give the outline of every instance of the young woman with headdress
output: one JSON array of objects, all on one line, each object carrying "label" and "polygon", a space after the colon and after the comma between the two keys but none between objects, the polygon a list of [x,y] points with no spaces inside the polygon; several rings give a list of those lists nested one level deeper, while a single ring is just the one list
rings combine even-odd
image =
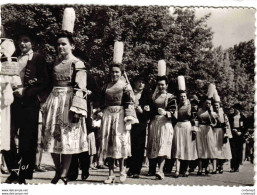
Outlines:
[{"label": "young woman with headdress", "polygon": [[85,119],[87,115],[87,104],[86,97],[91,93],[87,89],[87,76],[84,63],[73,55],[74,45],[73,32],[75,16],[75,11],[71,8],[67,8],[64,12],[62,30],[57,34],[56,43],[57,50],[59,55],[53,66],[52,73],[52,81],[53,89],[47,100],[41,109],[43,118],[43,146],[44,150],[50,153],[54,162],[56,171],[54,178],[50,182],[56,184],[61,179],[66,185],[68,181],[67,176],[73,154],[76,154],[88,151],[87,132]]},{"label": "young woman with headdress", "polygon": [[183,170],[182,169],[183,176],[187,177],[189,174],[188,169],[189,161],[198,159],[197,155],[196,146],[195,140],[192,139],[194,135],[193,135],[191,123],[191,105],[187,97],[185,84],[185,80],[183,76],[178,76],[179,94],[178,116],[177,119],[178,121],[175,126],[174,131],[174,147],[173,151],[175,152],[174,156],[176,159],[176,168],[175,177],[179,177],[180,166],[180,162],[183,161],[184,165]]},{"label": "young woman with headdress", "polygon": [[220,104],[220,98],[216,90],[214,94],[214,112],[216,112],[216,117],[217,123],[213,130],[216,145],[217,154],[216,159],[213,160],[213,169],[212,174],[216,174],[219,170],[219,173],[223,173],[223,164],[225,160],[230,160],[232,157],[230,145],[229,138],[232,138],[232,135],[228,118],[226,114],[224,112]]},{"label": "young woman with headdress", "polygon": [[199,165],[198,175],[202,175],[203,174],[202,170],[205,169],[205,175],[209,175],[209,171],[207,168],[209,164],[209,160],[211,159],[215,159],[217,154],[215,145],[215,141],[213,133],[213,126],[215,126],[217,122],[215,118],[215,114],[212,110],[212,101],[213,95],[215,91],[215,85],[211,84],[210,84],[208,89],[207,96],[202,107],[198,111],[197,115],[199,122],[199,128],[197,134],[197,149],[199,161]]},{"label": "young woman with headdress", "polygon": [[159,170],[156,174],[157,179],[164,179],[163,169],[166,158],[171,159],[171,152],[173,136],[173,127],[170,119],[176,115],[176,101],[175,96],[167,92],[168,83],[167,78],[165,75],[166,71],[166,64],[164,60],[160,60],[158,63],[158,69],[157,86],[154,93],[152,97],[152,102],[150,110],[151,110],[151,120],[149,128],[148,139],[147,154],[149,159],[157,159],[159,166]]},{"label": "young woman with headdress", "polygon": [[109,177],[103,182],[106,184],[114,183],[116,178],[114,172],[114,161],[115,159],[119,160],[120,172],[120,182],[124,182],[126,179],[126,169],[124,165],[124,159],[128,158],[131,154],[131,146],[130,135],[131,125],[138,122],[134,106],[134,96],[133,91],[128,81],[124,72],[124,64],[122,64],[123,46],[123,42],[115,42],[114,49],[114,53],[113,62],[110,66],[110,81],[103,87],[101,95],[101,104],[102,102],[101,111],[98,115],[102,116],[102,121],[100,130],[101,132],[101,154],[103,158],[108,160],[109,172]]}]

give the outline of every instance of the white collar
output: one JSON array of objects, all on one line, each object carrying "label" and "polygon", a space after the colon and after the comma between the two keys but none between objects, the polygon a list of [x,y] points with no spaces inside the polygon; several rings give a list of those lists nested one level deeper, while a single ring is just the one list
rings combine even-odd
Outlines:
[{"label": "white collar", "polygon": [[33,54],[33,50],[31,49],[26,53],[21,53],[21,56],[29,55]]}]

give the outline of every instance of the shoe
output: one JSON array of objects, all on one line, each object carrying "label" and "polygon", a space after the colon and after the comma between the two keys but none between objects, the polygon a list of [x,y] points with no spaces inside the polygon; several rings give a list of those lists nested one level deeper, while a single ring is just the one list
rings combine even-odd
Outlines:
[{"label": "shoe", "polygon": [[25,184],[26,185],[27,184],[25,179],[23,178],[18,178],[18,183],[21,184]]},{"label": "shoe", "polygon": [[115,183],[115,177],[116,179],[115,175],[111,176],[110,176],[107,178],[108,179],[104,181],[104,184],[108,184]]},{"label": "shoe", "polygon": [[122,183],[126,181],[127,175],[125,171],[124,171],[120,173],[120,182]]},{"label": "shoe", "polygon": [[175,173],[175,178],[178,178],[180,174],[179,173],[177,170]]},{"label": "shoe", "polygon": [[211,174],[217,174],[217,170],[213,171],[212,170]]},{"label": "shoe", "polygon": [[90,169],[94,170],[98,170],[99,169],[94,166],[90,166]]},{"label": "shoe", "polygon": [[183,172],[183,177],[188,177],[189,176],[189,172],[187,170],[184,174]]},{"label": "shoe", "polygon": [[202,176],[203,175],[202,171],[198,171],[197,174],[198,176]]},{"label": "shoe", "polygon": [[163,170],[164,173],[169,174],[173,171],[170,170]]},{"label": "shoe", "polygon": [[4,174],[9,174],[10,173],[6,167],[2,165],[1,166],[1,173]]},{"label": "shoe", "polygon": [[234,169],[231,169],[230,171],[231,173],[235,172]]},{"label": "shoe", "polygon": [[164,173],[158,172],[156,174],[156,178],[160,180],[163,180],[164,178]]},{"label": "shoe", "polygon": [[88,171],[87,173],[82,173],[81,177],[82,181],[85,181],[89,176],[90,175]]},{"label": "shoe", "polygon": [[155,176],[155,173],[151,172],[149,172],[148,171],[147,176]]},{"label": "shoe", "polygon": [[139,178],[140,177],[139,174],[135,174],[134,173],[133,178]]},{"label": "shoe", "polygon": [[16,181],[18,181],[18,176],[16,172],[14,171],[12,171],[9,177],[8,176],[5,182],[5,183],[10,184]]},{"label": "shoe", "polygon": [[37,172],[45,172],[48,171],[44,169],[39,166],[35,166],[35,167],[34,171]]},{"label": "shoe", "polygon": [[127,175],[128,177],[132,177],[133,175],[131,171],[129,170],[128,169]]},{"label": "shoe", "polygon": [[102,169],[107,169],[108,167],[104,165],[99,165],[95,168]]},{"label": "shoe", "polygon": [[237,170],[234,170],[234,172],[239,172],[239,169],[235,169]]},{"label": "shoe", "polygon": [[205,171],[205,175],[209,175],[210,172],[207,170]]},{"label": "shoe", "polygon": [[54,177],[51,181],[52,184],[57,184],[60,178],[61,178],[59,173],[56,172]]},{"label": "shoe", "polygon": [[194,172],[194,170],[195,169],[191,168],[189,170],[190,173]]},{"label": "shoe", "polygon": [[223,172],[223,167],[220,167],[219,169],[219,173],[222,174]]},{"label": "shoe", "polygon": [[64,185],[67,185],[69,180],[67,177],[63,177],[59,178],[64,182]]}]

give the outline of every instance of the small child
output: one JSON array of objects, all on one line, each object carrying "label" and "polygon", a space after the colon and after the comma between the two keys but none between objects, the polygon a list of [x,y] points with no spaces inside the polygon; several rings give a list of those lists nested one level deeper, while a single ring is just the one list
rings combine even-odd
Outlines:
[{"label": "small child", "polygon": [[[100,135],[99,134],[100,127],[101,123],[101,120],[97,118],[96,113],[97,110],[95,109],[93,109],[93,113],[92,132],[89,133],[88,136],[89,151],[90,159],[90,168],[93,170],[97,170],[96,166],[94,164],[94,158],[97,153],[97,149],[99,144],[98,143],[99,139],[98,141]],[[98,165],[98,160],[99,158],[97,157],[98,155],[96,157],[96,162]]]}]

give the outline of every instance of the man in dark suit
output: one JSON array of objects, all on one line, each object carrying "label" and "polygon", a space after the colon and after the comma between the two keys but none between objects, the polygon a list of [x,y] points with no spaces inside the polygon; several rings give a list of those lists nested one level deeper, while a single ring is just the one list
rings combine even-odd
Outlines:
[{"label": "man in dark suit", "polygon": [[[12,175],[7,178],[6,183],[11,183],[15,182],[22,183],[26,183],[25,179],[33,179],[33,172],[35,164],[35,159],[37,150],[38,128],[38,122],[40,103],[42,103],[46,100],[48,93],[49,79],[49,75],[46,63],[41,55],[33,51],[33,37],[32,32],[28,30],[25,30],[20,34],[18,43],[21,54],[18,58],[18,60],[20,71],[21,85],[14,89],[14,101],[11,107],[11,137],[14,139],[16,133],[19,131],[18,135],[19,141],[19,156],[16,152],[16,149],[12,149],[4,155]],[[21,164],[17,164],[19,160]],[[14,144],[14,141],[10,142]]]},{"label": "man in dark suit", "polygon": [[135,178],[139,178],[139,176],[142,166],[142,164],[144,160],[145,144],[146,140],[146,133],[147,121],[149,120],[150,104],[150,96],[146,88],[145,87],[146,79],[144,76],[140,75],[135,78],[134,83],[134,88],[136,111],[137,117],[140,123],[132,125],[131,134],[131,148],[132,156],[128,160],[129,171],[128,172],[128,176],[132,176]]},{"label": "man in dark suit", "polygon": [[242,153],[244,140],[243,138],[246,132],[245,123],[245,119],[244,115],[239,112],[243,109],[242,108],[241,105],[238,103],[233,106],[233,110],[232,109],[229,116],[229,120],[232,134],[233,137],[230,140],[231,149],[232,155],[231,164],[231,168],[230,172],[239,172],[239,168],[242,158]]}]

